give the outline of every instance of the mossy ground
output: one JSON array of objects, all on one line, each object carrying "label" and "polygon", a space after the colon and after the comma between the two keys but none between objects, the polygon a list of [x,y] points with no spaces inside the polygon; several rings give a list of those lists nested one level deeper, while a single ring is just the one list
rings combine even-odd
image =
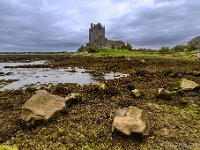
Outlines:
[{"label": "mossy ground", "polygon": [[[21,108],[26,101],[36,92],[34,91],[24,91],[20,90],[12,91],[0,92],[0,122],[1,126],[0,130],[1,144],[16,145],[21,149],[35,149],[39,150],[50,149],[62,150],[69,149],[98,150],[107,149],[124,150],[128,149],[132,150],[147,150],[178,149],[182,150],[187,149],[200,149],[200,89],[194,91],[184,92],[179,89],[179,80],[184,77],[192,80],[200,84],[199,76],[194,76],[193,72],[200,71],[200,65],[199,61],[193,60],[188,61],[186,60],[166,59],[143,57],[132,57],[128,58],[123,56],[117,57],[67,57],[65,56],[57,58],[45,58],[52,64],[54,68],[75,67],[81,67],[99,72],[114,71],[119,72],[128,73],[130,77],[107,81],[103,81],[106,86],[105,90],[100,89],[95,85],[88,85],[82,86],[74,84],[60,84],[56,86],[52,86],[46,90],[54,94],[65,96],[72,92],[79,92],[83,97],[82,102],[74,105],[65,111],[59,114],[47,122],[41,122],[30,128],[26,127],[21,123],[20,118]],[[141,108],[148,112],[149,118],[149,135],[144,137],[137,135],[126,136],[118,132],[112,132],[112,122],[116,109],[133,105]],[[170,91],[175,91],[171,100],[156,99],[155,95],[158,88],[164,88]],[[138,98],[133,97],[131,91],[132,87],[143,91],[144,95]],[[176,72],[176,76],[170,76],[172,72]]]}]

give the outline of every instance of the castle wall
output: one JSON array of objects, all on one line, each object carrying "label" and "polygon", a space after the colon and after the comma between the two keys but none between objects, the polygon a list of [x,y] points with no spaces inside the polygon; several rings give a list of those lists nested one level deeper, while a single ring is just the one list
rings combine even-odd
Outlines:
[{"label": "castle wall", "polygon": [[122,41],[118,41],[108,40],[106,44],[106,48],[113,49],[119,49],[125,46],[125,43]]}]

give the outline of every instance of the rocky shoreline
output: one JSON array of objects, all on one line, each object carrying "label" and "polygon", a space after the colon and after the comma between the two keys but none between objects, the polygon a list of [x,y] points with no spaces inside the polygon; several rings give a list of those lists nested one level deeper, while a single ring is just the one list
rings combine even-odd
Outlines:
[{"label": "rocky shoreline", "polygon": [[[62,58],[46,59],[54,68],[77,67],[81,67],[94,70],[99,74],[99,72],[112,71],[120,72],[129,74],[127,78],[122,78],[106,81],[101,81],[101,84],[93,85],[81,85],[69,83],[63,84],[42,86],[38,88],[34,88],[28,87],[23,90],[0,91],[0,123],[2,126],[0,130],[0,142],[5,145],[15,145],[20,149],[113,149],[172,149],[198,149],[200,146],[200,121],[200,90],[198,87],[188,90],[183,90],[181,83],[182,79],[185,78],[199,85],[200,83],[199,77],[194,74],[199,71],[200,66],[199,62],[191,61],[179,60],[140,58],[111,57],[95,58],[91,57],[73,58],[67,58]],[[22,106],[39,90],[45,90],[54,95],[65,97],[72,93],[79,93],[82,97],[82,101],[72,105],[66,110],[60,112],[47,121],[40,121],[32,126],[27,126],[21,121]],[[119,131],[113,131],[113,122],[116,115],[116,111],[122,108],[127,108],[131,106],[136,107],[148,113],[148,123],[149,127],[148,134],[143,136],[134,132],[130,135],[126,135]],[[143,92],[139,97],[134,94],[139,91]]]}]

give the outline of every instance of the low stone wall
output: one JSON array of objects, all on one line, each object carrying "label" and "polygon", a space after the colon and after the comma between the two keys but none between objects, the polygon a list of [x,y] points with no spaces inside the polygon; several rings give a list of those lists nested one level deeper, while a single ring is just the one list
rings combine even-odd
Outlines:
[{"label": "low stone wall", "polygon": [[125,46],[125,43],[122,41],[118,41],[108,40],[106,44],[106,48],[115,49],[121,48]]}]

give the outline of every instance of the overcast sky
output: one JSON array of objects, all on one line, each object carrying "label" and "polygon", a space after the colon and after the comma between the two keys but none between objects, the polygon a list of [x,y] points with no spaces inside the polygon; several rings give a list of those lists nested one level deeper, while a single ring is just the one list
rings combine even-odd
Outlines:
[{"label": "overcast sky", "polygon": [[191,38],[200,35],[200,0],[0,0],[0,51],[46,51],[59,50],[76,51],[78,47],[88,42],[88,28],[90,27],[90,23],[102,23],[106,28],[106,36],[110,39],[116,39],[131,43],[135,47],[158,48],[162,46],[172,46],[186,43]]}]

